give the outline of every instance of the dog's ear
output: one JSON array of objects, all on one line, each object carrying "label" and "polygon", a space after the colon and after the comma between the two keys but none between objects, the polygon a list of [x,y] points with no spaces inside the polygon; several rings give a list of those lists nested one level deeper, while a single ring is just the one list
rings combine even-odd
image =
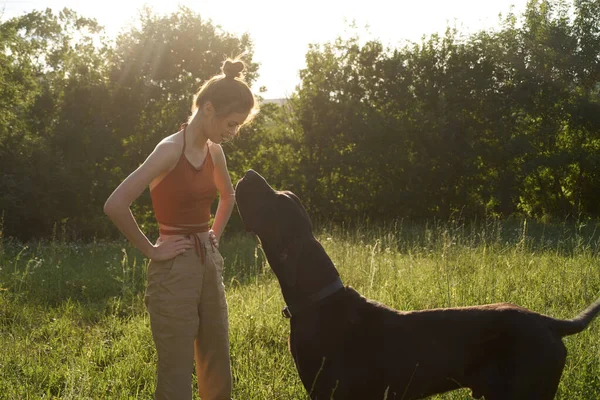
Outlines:
[{"label": "dog's ear", "polygon": [[289,191],[285,191],[284,193],[290,198],[293,200],[293,201],[301,211],[303,216],[309,224],[311,231],[312,229],[312,223],[310,217],[302,204],[300,200],[293,192]]},{"label": "dog's ear", "polygon": [[297,272],[300,262],[300,254],[303,246],[301,241],[299,240],[292,239],[280,254],[280,262],[283,267],[281,270],[281,277],[287,286],[295,286],[297,278]]},{"label": "dog's ear", "polygon": [[300,267],[300,256],[303,249],[303,244],[306,239],[306,235],[312,231],[312,227],[309,216],[297,197],[292,192],[284,191],[279,193],[278,198],[278,209],[281,216],[279,220],[279,236],[282,250],[279,255],[279,260],[282,267],[280,272],[282,280],[289,286],[293,286],[296,284],[298,268]]},{"label": "dog's ear", "polygon": [[262,204],[253,212],[248,212],[242,213],[242,208],[239,203],[237,205],[239,213],[245,229],[248,232],[252,232],[257,233],[257,227],[261,226],[261,221],[265,221],[271,210],[268,204]]}]

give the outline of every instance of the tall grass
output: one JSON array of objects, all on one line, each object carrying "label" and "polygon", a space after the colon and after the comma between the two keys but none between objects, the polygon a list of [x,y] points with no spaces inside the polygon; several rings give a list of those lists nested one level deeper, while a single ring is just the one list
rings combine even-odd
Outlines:
[{"label": "tall grass", "polygon": [[[147,260],[125,243],[96,241],[91,243],[68,242],[60,231],[47,242],[21,243],[0,237],[0,399],[146,399],[152,397],[156,357],[143,300]],[[555,317],[571,318],[600,295],[599,233],[595,224],[542,225],[524,221],[436,222],[419,226],[399,221],[386,226],[323,226],[316,234],[340,271],[343,281],[369,297],[402,310],[469,305],[503,301],[509,301]],[[288,321],[279,316],[283,302],[278,285],[255,238],[247,235],[234,235],[223,239],[221,251],[226,261],[225,279],[230,310],[230,329],[235,398],[239,400],[307,399],[287,347]],[[599,319],[585,332],[565,339],[569,353],[557,399],[600,399],[600,323]],[[467,390],[435,397],[439,399],[469,399]]]}]

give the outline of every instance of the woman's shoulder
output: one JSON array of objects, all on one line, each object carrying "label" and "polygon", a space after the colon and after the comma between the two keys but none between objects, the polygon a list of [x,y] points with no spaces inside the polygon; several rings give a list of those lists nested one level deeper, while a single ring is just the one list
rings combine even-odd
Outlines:
[{"label": "woman's shoulder", "polygon": [[172,160],[178,159],[183,150],[183,138],[182,131],[180,131],[163,138],[156,146],[154,152],[157,153],[166,158]]},{"label": "woman's shoulder", "polygon": [[224,156],[224,152],[222,146],[209,140],[207,143],[208,143],[208,148],[210,153],[213,158],[217,157],[219,158],[223,158]]},{"label": "woman's shoulder", "polygon": [[165,137],[159,142],[157,146],[159,146],[165,144],[178,146],[181,150],[183,147],[183,130],[174,133],[170,135]]},{"label": "woman's shoulder", "polygon": [[183,133],[183,129],[179,131],[174,133],[170,135],[163,138],[157,145],[157,147],[160,146],[178,150],[180,153],[183,149],[184,143]]}]

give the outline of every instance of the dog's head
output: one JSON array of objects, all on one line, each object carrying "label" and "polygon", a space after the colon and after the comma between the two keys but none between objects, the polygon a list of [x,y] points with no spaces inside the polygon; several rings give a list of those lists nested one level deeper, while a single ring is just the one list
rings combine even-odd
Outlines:
[{"label": "dog's head", "polygon": [[237,206],[246,229],[256,234],[260,240],[270,265],[279,279],[281,283],[288,286],[295,286],[299,259],[299,255],[305,242],[313,237],[311,220],[297,196],[289,191],[278,191],[273,189],[262,176],[250,169],[237,184],[235,191]]}]

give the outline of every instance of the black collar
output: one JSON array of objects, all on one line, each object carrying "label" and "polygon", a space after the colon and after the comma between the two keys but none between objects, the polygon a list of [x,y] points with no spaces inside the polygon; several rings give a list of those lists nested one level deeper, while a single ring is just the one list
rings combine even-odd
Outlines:
[{"label": "black collar", "polygon": [[286,318],[290,318],[294,315],[296,315],[303,310],[324,299],[338,290],[343,288],[343,284],[340,278],[338,276],[335,281],[321,289],[320,291],[309,296],[303,301],[293,305],[289,305],[283,308],[282,315]]}]

